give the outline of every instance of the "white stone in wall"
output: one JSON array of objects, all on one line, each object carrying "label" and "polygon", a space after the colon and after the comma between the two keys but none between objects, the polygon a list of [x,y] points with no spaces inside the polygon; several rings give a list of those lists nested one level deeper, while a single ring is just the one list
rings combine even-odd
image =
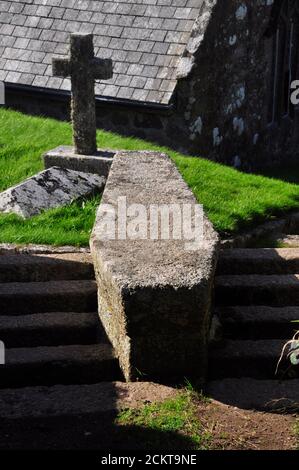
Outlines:
[{"label": "white stone in wall", "polygon": [[237,155],[236,155],[233,160],[233,164],[235,168],[240,168],[241,166],[241,160],[239,156]]},{"label": "white stone in wall", "polygon": [[237,40],[237,36],[235,35],[231,36],[229,38],[229,45],[232,46],[236,44]]},{"label": "white stone in wall", "polygon": [[13,213],[25,218],[29,218],[46,210],[66,205],[79,198],[88,196],[100,192],[104,189],[105,181],[104,177],[93,174],[80,172],[56,167],[45,170],[17,185],[8,189],[0,194],[0,212],[5,213]]},{"label": "white stone in wall", "polygon": [[238,134],[240,137],[243,133],[245,128],[245,124],[243,118],[239,117],[235,117],[233,120],[233,125],[234,131],[238,133]]},{"label": "white stone in wall", "polygon": [[246,5],[242,3],[238,8],[236,12],[236,16],[237,20],[244,20],[247,15],[247,7]]},{"label": "white stone in wall", "polygon": [[224,138],[220,135],[220,131],[219,128],[214,128],[213,131],[213,143],[214,147],[220,145],[223,139]]},{"label": "white stone in wall", "polygon": [[202,118],[199,116],[192,125],[191,124],[190,130],[193,134],[197,134],[201,135],[202,134],[203,124]]}]

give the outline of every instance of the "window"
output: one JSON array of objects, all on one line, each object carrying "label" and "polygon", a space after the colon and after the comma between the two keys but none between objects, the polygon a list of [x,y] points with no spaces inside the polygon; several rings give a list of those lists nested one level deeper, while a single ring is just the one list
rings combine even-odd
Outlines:
[{"label": "window", "polygon": [[294,107],[290,101],[291,87],[291,82],[296,79],[299,79],[299,0],[280,0],[280,8],[276,20],[273,54],[273,85],[271,117],[272,122],[280,122],[283,117],[287,116],[293,119],[294,115]]}]

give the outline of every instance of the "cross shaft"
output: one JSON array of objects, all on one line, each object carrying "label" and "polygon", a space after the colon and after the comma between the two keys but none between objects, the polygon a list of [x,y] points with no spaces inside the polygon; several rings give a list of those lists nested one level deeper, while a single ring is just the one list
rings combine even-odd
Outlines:
[{"label": "cross shaft", "polygon": [[95,154],[97,150],[96,137],[96,122],[95,99],[94,81],[98,79],[105,80],[110,79],[113,75],[112,61],[109,59],[99,59],[94,57],[93,34],[84,34],[74,33],[70,35],[70,57],[54,57],[52,62],[53,70],[53,75],[64,78],[71,77],[72,97],[72,112],[73,136],[75,152],[81,155],[91,155]]}]

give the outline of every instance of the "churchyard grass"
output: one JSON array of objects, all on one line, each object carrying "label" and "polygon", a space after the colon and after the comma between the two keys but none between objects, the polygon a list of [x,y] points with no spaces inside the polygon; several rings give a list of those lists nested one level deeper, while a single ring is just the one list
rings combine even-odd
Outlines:
[{"label": "churchyard grass", "polygon": [[24,220],[14,214],[0,215],[0,243],[6,243],[27,244],[31,243],[61,246],[64,245],[87,246],[89,242],[90,234],[95,218],[96,209],[100,201],[100,197],[94,197],[88,200],[82,200],[74,202],[69,206],[50,210],[27,220]]},{"label": "churchyard grass", "polygon": [[[132,150],[151,150],[164,151],[170,154],[184,178],[204,207],[216,229],[224,236],[252,227],[257,223],[292,210],[299,208],[299,185],[267,177],[242,173],[229,167],[199,158],[187,157],[171,150],[136,138],[124,137],[108,132],[98,131],[98,145],[104,148]],[[71,126],[67,123],[39,117],[33,117],[2,108],[0,112],[0,191],[4,190],[41,170],[42,166],[41,155],[45,152],[58,146],[71,144]],[[84,202],[82,211],[82,201],[61,209],[53,210],[26,221],[21,220],[15,216],[0,215],[0,242],[25,243],[39,243],[61,245],[69,244],[78,245],[86,245],[94,222],[95,212],[98,200],[94,200]]]}]

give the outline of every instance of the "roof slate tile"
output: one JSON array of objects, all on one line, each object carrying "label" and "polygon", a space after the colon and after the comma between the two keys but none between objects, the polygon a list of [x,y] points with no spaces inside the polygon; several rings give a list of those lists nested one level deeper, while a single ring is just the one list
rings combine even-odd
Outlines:
[{"label": "roof slate tile", "polygon": [[105,96],[167,104],[171,98],[176,86],[176,72],[178,63],[186,48],[195,21],[200,12],[201,0],[0,0],[0,79],[11,83],[66,90],[70,90],[70,80],[52,77],[51,61],[53,54],[67,54],[70,32],[93,32],[96,56],[104,58],[112,58],[114,65],[114,76],[112,80],[96,82],[96,94]]}]

